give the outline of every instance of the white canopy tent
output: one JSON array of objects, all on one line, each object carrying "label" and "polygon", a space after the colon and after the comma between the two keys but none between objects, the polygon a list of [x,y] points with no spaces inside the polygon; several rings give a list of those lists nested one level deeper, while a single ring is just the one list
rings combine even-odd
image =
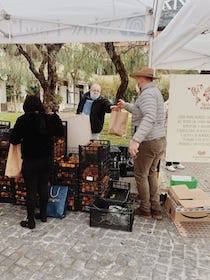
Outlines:
[{"label": "white canopy tent", "polygon": [[117,41],[146,41],[150,40],[152,36],[157,29],[163,2],[163,0],[77,0],[37,0],[33,1],[29,0],[0,0],[0,43],[19,43],[23,44],[42,43],[57,43],[80,42],[94,42]]},{"label": "white canopy tent", "polygon": [[154,39],[151,57],[151,66],[157,69],[198,70],[210,70],[210,0],[204,0],[198,1],[192,0],[188,0],[186,4],[181,9],[168,25],[161,33],[161,34]]}]

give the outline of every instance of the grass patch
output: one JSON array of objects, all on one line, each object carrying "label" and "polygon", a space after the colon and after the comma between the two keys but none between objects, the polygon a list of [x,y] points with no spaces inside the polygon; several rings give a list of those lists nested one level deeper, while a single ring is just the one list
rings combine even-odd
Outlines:
[{"label": "grass patch", "polygon": [[0,120],[9,121],[11,122],[11,128],[13,127],[15,123],[17,118],[23,114],[24,113],[20,113],[4,112],[0,112]]},{"label": "grass patch", "polygon": [[[109,124],[110,114],[106,114],[105,117],[105,121],[103,129],[101,133],[101,139],[104,140],[109,140],[112,146],[113,145],[128,145],[129,141],[131,137],[131,114],[129,114],[127,131],[127,135],[123,137],[122,137],[111,135],[108,134],[108,128]],[[10,121],[11,123],[11,128],[13,127],[18,117],[24,113],[18,113],[4,112],[0,112],[0,120]]]}]

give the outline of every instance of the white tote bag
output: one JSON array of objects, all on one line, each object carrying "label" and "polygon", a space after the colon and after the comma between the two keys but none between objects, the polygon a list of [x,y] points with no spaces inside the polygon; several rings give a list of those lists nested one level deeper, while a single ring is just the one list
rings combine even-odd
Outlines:
[{"label": "white tote bag", "polygon": [[73,115],[69,116],[61,115],[60,116],[62,120],[67,121],[67,152],[70,153],[78,153],[78,146],[81,145],[87,145],[92,136],[91,128],[90,124],[90,120],[89,116],[82,114],[76,114],[78,115]]}]

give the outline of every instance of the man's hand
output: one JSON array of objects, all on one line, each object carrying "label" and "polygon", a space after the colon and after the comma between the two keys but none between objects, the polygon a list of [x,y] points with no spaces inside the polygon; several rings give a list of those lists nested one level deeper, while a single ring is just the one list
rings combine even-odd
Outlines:
[{"label": "man's hand", "polygon": [[114,105],[110,106],[110,109],[113,111],[119,111],[120,110],[118,106],[117,105]]},{"label": "man's hand", "polygon": [[138,149],[140,145],[141,144],[133,140],[130,140],[129,149],[128,149],[130,154],[134,156],[138,153]]},{"label": "man's hand", "polygon": [[125,101],[124,101],[121,99],[119,99],[117,104],[118,108],[122,109],[125,108]]}]

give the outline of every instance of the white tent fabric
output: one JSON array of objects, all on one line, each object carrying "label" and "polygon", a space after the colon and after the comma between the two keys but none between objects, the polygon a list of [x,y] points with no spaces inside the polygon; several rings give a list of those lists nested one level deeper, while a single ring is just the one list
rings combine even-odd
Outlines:
[{"label": "white tent fabric", "polygon": [[28,44],[35,43],[57,43],[80,42],[94,42],[117,41],[148,41],[157,28],[163,2],[163,0],[34,0],[0,0],[0,43],[24,43]]},{"label": "white tent fabric", "polygon": [[188,0],[169,24],[153,41],[153,47],[151,57],[151,66],[157,69],[198,70],[210,70],[210,0],[204,0],[196,1],[194,0]]}]

